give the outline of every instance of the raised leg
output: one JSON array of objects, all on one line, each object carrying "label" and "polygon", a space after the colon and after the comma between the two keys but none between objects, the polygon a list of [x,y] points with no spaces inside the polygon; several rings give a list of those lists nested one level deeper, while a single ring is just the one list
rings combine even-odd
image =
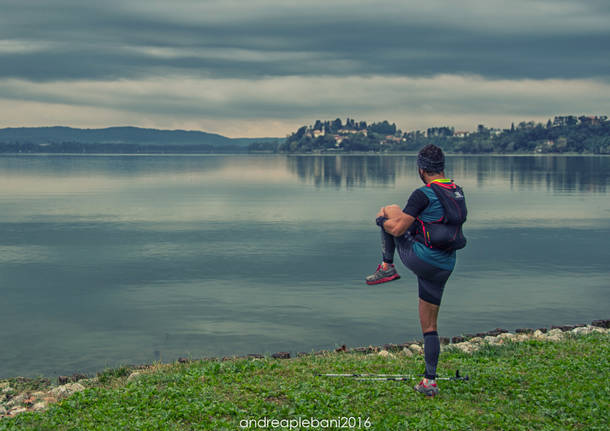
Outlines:
[{"label": "raised leg", "polygon": [[381,235],[382,257],[383,261],[389,264],[393,264],[393,259],[396,247],[394,236],[388,233],[381,227]]}]

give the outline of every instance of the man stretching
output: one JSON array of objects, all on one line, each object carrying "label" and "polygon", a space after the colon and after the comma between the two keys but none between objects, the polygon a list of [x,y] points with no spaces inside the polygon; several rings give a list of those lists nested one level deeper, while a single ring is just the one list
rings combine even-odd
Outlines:
[{"label": "man stretching", "polygon": [[[425,368],[425,376],[419,384],[415,386],[415,390],[428,396],[436,396],[439,392],[436,380],[436,371],[440,349],[440,344],[437,329],[437,318],[444,287],[455,266],[456,256],[456,249],[464,247],[465,241],[461,231],[461,224],[465,221],[466,211],[462,189],[444,176],[444,156],[441,149],[433,145],[427,145],[419,152],[417,160],[419,175],[425,186],[416,189],[410,196],[404,210],[396,205],[383,206],[377,215],[376,223],[381,227],[382,243],[382,262],[375,273],[366,278],[366,283],[370,285],[387,282],[400,278],[393,264],[394,253],[397,248],[401,261],[417,276],[419,292],[419,317],[424,338]],[[463,213],[452,220],[454,224],[446,225],[451,207],[459,207]],[[447,205],[447,199],[454,200]]]}]

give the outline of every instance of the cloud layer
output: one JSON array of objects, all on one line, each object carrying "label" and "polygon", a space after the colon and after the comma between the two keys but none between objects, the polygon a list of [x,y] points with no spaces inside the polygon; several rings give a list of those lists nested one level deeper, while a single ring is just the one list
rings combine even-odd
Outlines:
[{"label": "cloud layer", "polygon": [[404,128],[423,127],[440,123],[466,127],[485,119],[493,121],[547,117],[557,113],[573,112],[602,113],[610,107],[599,92],[607,93],[610,74],[610,3],[603,1],[468,0],[460,2],[441,0],[426,2],[338,0],[331,3],[319,1],[299,2],[280,0],[232,1],[109,1],[98,3],[62,0],[51,3],[36,0],[25,2],[3,2],[0,28],[0,113],[10,125],[45,123],[99,126],[99,120],[157,127],[186,126],[238,136],[266,132],[283,136],[289,127],[320,118],[351,116],[368,120],[390,118]]}]

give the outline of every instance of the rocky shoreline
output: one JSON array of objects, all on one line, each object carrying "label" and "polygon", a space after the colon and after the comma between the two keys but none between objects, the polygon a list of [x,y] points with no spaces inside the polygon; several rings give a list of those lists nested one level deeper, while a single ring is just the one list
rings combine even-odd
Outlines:
[{"label": "rocky shoreline", "polygon": [[[58,377],[57,385],[53,385],[49,379],[43,378],[30,379],[22,377],[0,380],[0,418],[14,416],[27,411],[40,411],[55,403],[59,402],[73,394],[98,385],[105,373],[98,373],[95,377],[79,374]],[[610,330],[610,320],[596,320],[589,324],[554,326],[550,328],[519,328],[513,333],[500,327],[487,332],[441,339],[442,350],[457,349],[465,353],[472,353],[487,345],[500,345],[510,342],[520,342],[533,339],[542,341],[557,342],[567,337],[586,335],[592,333],[608,334]],[[423,354],[422,342],[414,341],[400,344],[387,344],[380,346],[357,347],[351,349],[344,345],[332,351],[325,350],[312,353],[299,352],[298,357],[312,355],[324,355],[335,353],[374,354],[387,357],[399,354],[410,356]],[[127,377],[127,382],[137,378],[140,374],[154,371],[159,366],[154,364],[120,368],[118,374]],[[250,354],[245,356],[238,356],[219,358],[202,358],[206,360],[229,360],[249,358],[265,358],[264,354]],[[269,357],[276,359],[291,359],[290,352],[276,352]],[[178,362],[184,363],[191,362],[191,359],[179,358]]]}]

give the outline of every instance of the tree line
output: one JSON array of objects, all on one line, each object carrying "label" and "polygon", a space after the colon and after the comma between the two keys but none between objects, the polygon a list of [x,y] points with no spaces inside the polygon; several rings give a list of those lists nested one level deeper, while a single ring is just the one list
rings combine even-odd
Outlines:
[{"label": "tree line", "polygon": [[416,151],[427,144],[434,144],[449,152],[462,153],[575,153],[610,154],[610,122],[606,116],[579,116],[570,115],[556,117],[545,124],[531,121],[512,124],[508,129],[496,129],[479,125],[475,131],[457,131],[452,127],[438,127],[406,132],[397,129],[396,125],[387,121],[369,124],[349,118],[344,122],[339,118],[329,121],[318,120],[312,125],[301,127],[280,143],[270,143],[259,142],[250,146],[249,151],[266,151],[290,153],[329,152],[349,152],[354,151],[377,152]]}]

